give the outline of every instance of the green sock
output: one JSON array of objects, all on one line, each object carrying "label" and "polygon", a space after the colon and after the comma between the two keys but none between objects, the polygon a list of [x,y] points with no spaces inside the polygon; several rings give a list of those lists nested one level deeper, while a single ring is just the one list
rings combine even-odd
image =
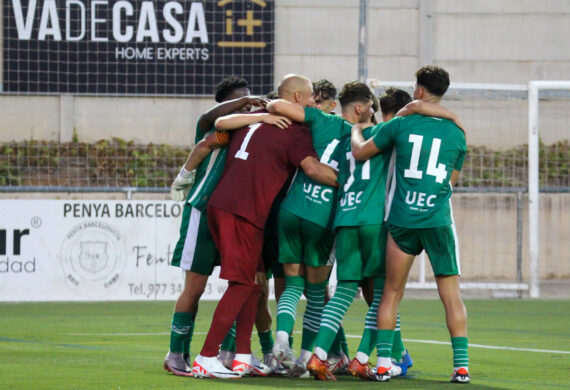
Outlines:
[{"label": "green sock", "polygon": [[170,351],[176,353],[183,353],[184,349],[184,341],[188,336],[194,319],[193,313],[181,312],[173,313],[173,317],[171,325]]},{"label": "green sock", "polygon": [[453,360],[454,368],[464,367],[468,367],[469,362],[468,359],[468,337],[452,337],[451,341],[453,352]]},{"label": "green sock", "polygon": [[344,329],[342,325],[339,328],[340,339],[340,343],[342,350],[347,357],[349,357],[349,354],[348,345]]},{"label": "green sock", "polygon": [[221,345],[220,350],[226,351],[235,352],[235,346],[236,330],[236,326],[235,321],[234,323],[225,337]]},{"label": "green sock", "polygon": [[293,348],[293,344],[294,340],[293,335],[289,335],[289,347],[292,348]]},{"label": "green sock", "polygon": [[329,353],[335,355],[340,355],[342,351],[341,340],[341,331],[342,327],[339,327],[339,329],[336,334],[333,342],[330,348]]},{"label": "green sock", "polygon": [[315,284],[308,282],[306,284],[306,288],[307,304],[303,319],[303,326],[301,346],[301,350],[311,351],[313,350],[321,321],[321,317],[324,307],[325,291],[328,281],[325,281],[320,283]]},{"label": "green sock", "polygon": [[190,347],[193,335],[194,330],[196,313],[192,313],[192,320],[190,326],[189,332],[185,339],[184,338],[183,349],[183,353],[185,356],[189,356],[190,352]]},{"label": "green sock", "polygon": [[285,289],[279,300],[277,308],[277,331],[284,331],[290,334],[292,333],[296,317],[297,305],[305,287],[305,281],[303,277],[299,276],[285,276]]},{"label": "green sock", "polygon": [[401,336],[400,319],[399,313],[397,313],[397,321],[394,336],[392,351],[392,359],[393,359],[399,362],[402,358],[402,354],[405,349]]},{"label": "green sock", "polygon": [[391,358],[392,347],[394,336],[394,329],[377,329],[377,337],[376,341],[377,353],[378,357]]},{"label": "green sock", "polygon": [[259,339],[263,354],[271,353],[272,350],[274,345],[274,340],[272,336],[272,332],[270,328],[269,330],[262,332],[258,332]]},{"label": "green sock", "polygon": [[321,323],[316,342],[316,346],[327,352],[331,349],[331,346],[336,336],[342,320],[353,300],[358,288],[358,282],[353,282],[339,281],[334,295],[325,307],[322,316]]},{"label": "green sock", "polygon": [[[365,354],[369,357],[376,345],[377,323],[377,312],[380,301],[382,296],[383,290],[383,282],[380,286],[375,280],[374,296],[373,301],[367,313],[365,321],[365,327],[360,344],[357,351]],[[377,285],[382,287],[376,287]]]}]

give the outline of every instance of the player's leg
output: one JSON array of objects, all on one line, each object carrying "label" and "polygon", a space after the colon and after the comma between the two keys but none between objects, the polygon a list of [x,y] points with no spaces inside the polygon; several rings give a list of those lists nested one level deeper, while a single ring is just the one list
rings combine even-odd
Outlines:
[{"label": "player's leg", "polygon": [[454,368],[451,381],[464,383],[469,382],[468,362],[467,313],[460,293],[459,282],[459,257],[457,251],[457,239],[453,225],[429,229],[426,229],[422,238],[435,275],[439,294],[445,309],[447,326],[450,334],[453,352],[453,364]]},{"label": "player's leg", "polygon": [[170,350],[164,364],[164,368],[177,375],[191,376],[191,371],[188,366],[190,347],[199,300],[205,288],[208,278],[212,271],[215,264],[219,262],[218,253],[208,228],[206,216],[198,210],[186,204],[184,210],[180,232],[180,238],[173,254],[172,264],[186,270],[184,288],[176,303],[171,326]]},{"label": "player's leg", "polygon": [[236,358],[240,358],[241,363],[250,364],[251,356],[249,342],[256,313],[260,287],[255,285],[255,276],[261,261],[261,252],[263,239],[262,230],[232,214],[216,208],[210,207],[208,211],[209,225],[213,236],[220,251],[222,262],[220,278],[228,280],[228,287],[218,304],[202,350],[194,361],[193,372],[195,376],[225,378],[235,378],[242,375],[226,369],[216,357],[219,344],[237,319],[236,336]]},{"label": "player's leg", "polygon": [[303,319],[303,328],[301,344],[301,351],[296,363],[295,368],[297,368],[296,376],[304,373],[306,365],[311,356],[319,329],[322,314],[325,304],[325,300],[331,268],[328,264],[331,257],[334,241],[334,236],[330,230],[312,222],[307,220],[302,220],[302,235],[304,244],[303,249],[303,262],[306,268],[306,291],[307,303]]},{"label": "player's leg", "polygon": [[271,272],[258,272],[256,278],[260,292],[257,304],[257,313],[255,319],[255,324],[263,356],[260,362],[252,353],[251,364],[253,370],[250,374],[255,375],[265,376],[271,373],[274,366],[272,356],[272,350],[274,342],[271,329],[272,318],[270,313],[268,304],[269,288],[269,284],[267,276]]},{"label": "player's leg", "polygon": [[371,379],[375,379],[375,372],[369,368],[369,359],[372,352],[376,346],[377,322],[377,313],[383,290],[384,282],[384,278],[378,278],[373,281],[369,281],[368,284],[374,286],[373,295],[373,299],[366,314],[364,330],[363,331],[362,337],[355,356],[349,364],[348,371],[354,376],[358,376],[362,379],[368,380]]},{"label": "player's leg", "polygon": [[[347,368],[350,362],[348,346],[345,332],[342,323],[341,323],[335,339],[329,351],[328,363],[333,374],[344,375],[348,374]],[[330,267],[331,271],[336,261],[336,250],[334,244],[331,255],[327,264]],[[328,283],[325,292],[325,305],[331,300]],[[329,273],[329,278],[330,280],[331,273]]]},{"label": "player's leg", "polygon": [[218,357],[225,367],[231,369],[235,355],[236,349],[236,326],[235,322],[234,322],[220,345],[220,349]]},{"label": "player's leg", "polygon": [[269,282],[265,276],[262,277],[258,275],[258,278],[263,280],[260,285],[261,289],[261,293],[258,301],[257,314],[255,322],[255,326],[257,330],[262,352],[264,355],[272,351],[274,341],[272,335],[271,327],[272,323],[272,318],[270,313],[268,300],[269,294]]},{"label": "player's leg", "polygon": [[385,266],[386,230],[382,223],[375,225],[366,225],[358,227],[359,241],[359,247],[363,264],[362,263],[363,272],[362,270],[363,279],[368,281],[367,285],[373,287],[373,299],[369,307],[365,320],[365,325],[362,337],[356,356],[351,362],[349,372],[354,375],[358,375],[361,379],[375,379],[374,371],[370,370],[368,364],[370,355],[376,344],[377,312],[384,286]]},{"label": "player's leg", "polygon": [[385,381],[390,379],[392,372],[392,365],[391,358],[394,335],[394,331],[397,320],[397,309],[403,295],[405,286],[409,272],[416,254],[420,253],[422,249],[421,244],[418,237],[412,233],[412,229],[404,229],[392,226],[388,226],[389,232],[386,247],[386,276],[383,294],[381,300],[378,311],[377,351],[379,359],[377,365],[377,379],[381,381]]},{"label": "player's leg", "polygon": [[279,260],[277,222],[269,224],[269,220],[264,230],[262,256],[264,267],[266,271],[264,275],[258,274],[258,280],[261,280],[262,292],[258,304],[257,318],[255,324],[257,330],[263,356],[262,362],[271,367],[275,367],[272,351],[274,344],[273,334],[271,329],[272,319],[268,301],[269,295],[269,279],[274,276],[273,272]]},{"label": "player's leg", "polygon": [[345,314],[352,302],[357,292],[359,282],[362,278],[362,261],[359,247],[358,228],[346,227],[338,230],[336,238],[337,287],[333,296],[324,309],[316,342],[315,353],[311,359],[307,367],[317,379],[326,380],[331,378],[326,368],[323,368],[328,357],[328,353],[335,338],[342,320]]},{"label": "player's leg", "polygon": [[283,265],[285,280],[285,288],[279,299],[277,307],[276,330],[276,339],[274,344],[273,353],[277,360],[291,368],[294,363],[294,358],[289,343],[289,339],[294,327],[298,303],[302,294],[305,289],[305,280],[301,273],[302,248],[301,227],[301,219],[297,216],[285,210],[281,209],[278,221],[279,243],[279,260]]}]

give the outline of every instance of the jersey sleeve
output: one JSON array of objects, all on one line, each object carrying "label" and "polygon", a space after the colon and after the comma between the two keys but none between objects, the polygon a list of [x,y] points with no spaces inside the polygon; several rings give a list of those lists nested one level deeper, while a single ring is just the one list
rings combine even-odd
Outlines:
[{"label": "jersey sleeve", "polygon": [[305,119],[304,123],[310,126],[314,124],[320,120],[324,114],[322,111],[316,108],[312,107],[304,107],[305,117]]},{"label": "jersey sleeve", "polygon": [[311,156],[319,159],[313,147],[312,143],[312,139],[309,131],[303,127],[295,126],[294,129],[288,130],[292,138],[287,151],[288,157],[289,162],[294,166],[299,167],[302,160],[306,158]]},{"label": "jersey sleeve", "polygon": [[399,118],[395,118],[390,121],[385,123],[381,123],[375,126],[370,132],[375,135],[372,137],[374,143],[381,152],[393,146],[397,132],[400,127],[400,122]]}]

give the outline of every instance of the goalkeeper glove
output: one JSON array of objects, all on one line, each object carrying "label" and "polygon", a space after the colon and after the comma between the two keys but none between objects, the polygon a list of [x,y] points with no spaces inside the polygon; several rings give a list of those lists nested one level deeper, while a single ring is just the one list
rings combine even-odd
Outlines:
[{"label": "goalkeeper glove", "polygon": [[195,177],[195,170],[191,171],[187,171],[183,166],[178,175],[175,179],[171,186],[171,192],[170,190],[171,198],[175,201],[184,201],[187,197],[194,183]]}]

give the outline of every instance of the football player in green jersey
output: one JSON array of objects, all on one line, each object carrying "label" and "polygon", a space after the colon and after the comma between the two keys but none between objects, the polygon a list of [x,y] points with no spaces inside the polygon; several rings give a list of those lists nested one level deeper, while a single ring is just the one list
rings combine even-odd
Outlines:
[{"label": "football player in green jersey", "polygon": [[[184,288],[176,303],[172,321],[170,347],[164,362],[164,368],[176,375],[192,376],[189,366],[189,348],[192,337],[195,317],[198,309],[198,302],[205,288],[207,280],[215,265],[219,264],[219,256],[209,231],[205,211],[207,201],[221,175],[225,158],[225,149],[217,149],[213,154],[203,138],[212,131],[215,120],[219,117],[239,111],[246,112],[252,105],[261,106],[265,104],[265,100],[249,96],[250,91],[244,79],[233,76],[224,79],[216,86],[215,99],[219,103],[200,117],[197,124],[195,141],[197,145],[172,185],[171,193],[174,200],[186,200],[180,230],[180,237],[173,254],[172,265],[177,266],[185,271],[185,281]],[[214,135],[223,143],[228,141],[227,136],[217,131]],[[193,178],[191,173],[197,166],[196,185],[191,189]]]},{"label": "football player in green jersey", "polygon": [[[352,129],[352,153],[357,160],[368,159],[383,151],[396,147],[396,171],[387,202],[387,222],[388,236],[386,254],[386,281],[378,313],[377,346],[380,358],[377,374],[378,380],[385,381],[390,380],[392,363],[390,358],[398,305],[402,297],[409,272],[415,256],[425,249],[432,265],[440,297],[445,309],[447,326],[450,333],[453,352],[453,370],[451,382],[466,383],[470,380],[468,369],[467,315],[460,293],[458,248],[450,204],[451,186],[456,181],[466,153],[465,133],[449,120],[419,115],[412,115],[394,119],[386,124],[371,139],[365,140],[361,130],[368,125],[355,125]],[[449,86],[449,74],[441,67],[429,65],[421,68],[416,72],[415,99],[438,104]]]},{"label": "football player in green jersey", "polygon": [[[376,315],[384,283],[384,259],[386,232],[383,222],[386,181],[391,153],[380,154],[366,161],[355,161],[351,152],[350,135],[342,140],[336,159],[339,163],[339,179],[338,202],[335,215],[337,274],[338,284],[336,289],[342,291],[342,300],[326,307],[322,318],[328,317],[328,322],[322,321],[317,340],[316,356],[323,360],[330,344],[331,330],[344,315],[350,304],[360,281],[366,281],[366,286],[373,286],[373,298],[369,303],[369,308],[365,321],[365,329],[356,356],[349,364],[348,371],[353,375],[366,380],[375,379],[375,374],[368,364],[370,354],[375,347],[376,335]],[[390,120],[402,108],[411,101],[411,97],[405,91],[389,88],[381,97],[379,102],[384,123]],[[400,361],[405,350],[400,336],[394,346],[394,358]],[[367,128],[364,135],[368,139],[373,135],[372,128]],[[407,365],[403,363],[401,374],[407,373]]]},{"label": "football player in green jersey", "polygon": [[[351,373],[365,379],[375,379],[375,375],[368,367],[368,357],[374,347],[376,323],[376,311],[383,287],[385,236],[385,230],[382,224],[384,213],[384,200],[386,188],[386,179],[390,157],[390,152],[363,162],[357,162],[352,155],[350,145],[350,136],[346,135],[332,159],[339,162],[339,190],[334,225],[336,230],[337,288],[335,295],[324,309],[316,344],[315,353],[308,365],[317,379],[334,379],[325,363],[335,332],[357,291],[359,282],[366,279],[369,286],[373,286],[373,298],[366,320],[367,329],[358,350],[357,359],[353,359],[348,368]],[[389,88],[381,98],[380,103],[384,123],[392,118],[396,112],[412,100],[405,91]],[[424,113],[435,115],[452,115],[443,108],[427,104],[421,107],[415,106]],[[395,359],[401,360],[404,347],[399,337],[394,349]],[[365,137],[370,138],[372,134],[369,129]],[[405,362],[411,364],[409,360]]]},{"label": "football player in green jersey", "polygon": [[318,81],[313,83],[313,99],[316,107],[323,112],[326,113],[334,114],[334,110],[336,106],[336,96],[337,92],[336,88],[333,83],[326,79],[322,79]]},{"label": "football player in green jersey", "polygon": [[[298,172],[282,205],[279,217],[280,262],[284,264],[286,287],[278,304],[276,342],[274,348],[274,356],[281,362],[291,368],[293,375],[298,375],[305,371],[306,364],[311,355],[320,322],[325,299],[325,291],[330,271],[329,260],[334,238],[331,230],[335,192],[334,188],[319,185],[302,173]],[[268,111],[289,117],[296,122],[303,122],[310,127],[315,149],[322,162],[336,168],[339,163],[330,159],[342,136],[348,135],[352,123],[371,119],[373,94],[366,84],[358,82],[346,83],[338,96],[342,107],[342,117],[325,113],[315,107],[307,107],[280,100],[269,102]],[[304,317],[302,347],[299,359],[295,362],[288,341],[295,322],[297,305],[301,295],[306,288],[307,308]],[[305,278],[301,275],[304,266]],[[322,99],[322,92],[316,99]]]}]

